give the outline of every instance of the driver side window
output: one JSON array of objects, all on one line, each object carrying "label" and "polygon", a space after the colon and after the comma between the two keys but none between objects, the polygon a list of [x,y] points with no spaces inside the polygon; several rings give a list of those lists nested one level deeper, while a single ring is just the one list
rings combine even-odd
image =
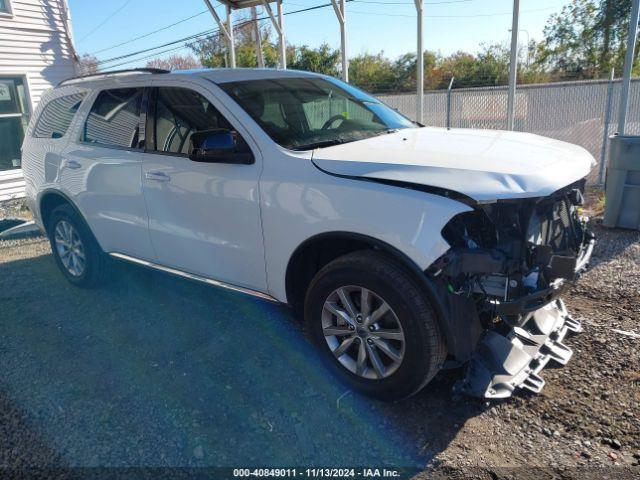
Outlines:
[{"label": "driver side window", "polygon": [[232,126],[206,98],[197,92],[185,88],[159,87],[152,98],[152,108],[154,120],[152,127],[153,134],[147,148],[160,152],[172,153],[185,156],[190,154],[191,136],[196,132],[222,129],[234,132],[238,145],[245,144]]}]

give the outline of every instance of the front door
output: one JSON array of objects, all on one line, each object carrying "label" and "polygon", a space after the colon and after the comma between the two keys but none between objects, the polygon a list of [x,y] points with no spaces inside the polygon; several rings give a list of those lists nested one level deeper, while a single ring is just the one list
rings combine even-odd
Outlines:
[{"label": "front door", "polygon": [[[232,125],[219,111],[211,100],[208,92],[195,86],[191,88],[161,86],[154,89],[150,97],[146,133],[146,152],[143,164],[144,192],[148,209],[150,236],[159,262],[163,265],[228,283],[260,291],[266,291],[266,281],[258,186],[261,164],[258,148],[245,142],[248,137],[240,125]],[[254,163],[246,165],[240,164],[195,162],[189,159],[191,135],[196,131],[224,129],[233,131],[238,145],[243,145],[253,153]]]}]

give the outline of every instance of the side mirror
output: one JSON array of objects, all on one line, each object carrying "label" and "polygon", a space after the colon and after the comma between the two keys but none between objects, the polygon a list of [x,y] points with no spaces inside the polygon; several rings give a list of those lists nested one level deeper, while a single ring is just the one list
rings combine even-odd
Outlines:
[{"label": "side mirror", "polygon": [[200,162],[219,163],[242,164],[252,164],[254,161],[253,155],[242,139],[234,132],[224,129],[214,129],[210,130],[200,131],[192,133],[190,140],[191,145],[189,158],[193,161]]}]

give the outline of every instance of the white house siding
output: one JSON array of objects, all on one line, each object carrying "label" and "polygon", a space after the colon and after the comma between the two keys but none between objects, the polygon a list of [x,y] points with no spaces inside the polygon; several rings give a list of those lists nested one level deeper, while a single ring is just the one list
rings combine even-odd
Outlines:
[{"label": "white house siding", "polygon": [[[25,80],[28,114],[32,116],[43,93],[65,79],[76,75],[78,67],[77,58],[73,48],[66,0],[8,0],[11,12],[8,16],[0,12],[0,79],[11,77],[21,77]],[[20,172],[6,170],[6,158],[0,172],[0,201],[2,201],[3,177],[11,176],[11,184],[15,184],[15,174]]]},{"label": "white house siding", "polygon": [[72,50],[69,34],[65,25],[65,0],[10,0],[12,16],[0,16],[0,75],[26,75],[28,84],[28,94],[33,109],[38,102],[43,91],[76,74],[77,61]]}]

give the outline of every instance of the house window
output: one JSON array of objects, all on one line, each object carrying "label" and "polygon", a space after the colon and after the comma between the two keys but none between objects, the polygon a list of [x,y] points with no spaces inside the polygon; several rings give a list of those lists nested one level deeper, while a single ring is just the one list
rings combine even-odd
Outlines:
[{"label": "house window", "polygon": [[11,14],[10,3],[10,1],[8,0],[0,0],[0,14]]},{"label": "house window", "polygon": [[29,120],[29,109],[27,101],[25,79],[22,77],[0,77],[0,171],[12,169],[20,167],[21,163],[20,149]]}]

